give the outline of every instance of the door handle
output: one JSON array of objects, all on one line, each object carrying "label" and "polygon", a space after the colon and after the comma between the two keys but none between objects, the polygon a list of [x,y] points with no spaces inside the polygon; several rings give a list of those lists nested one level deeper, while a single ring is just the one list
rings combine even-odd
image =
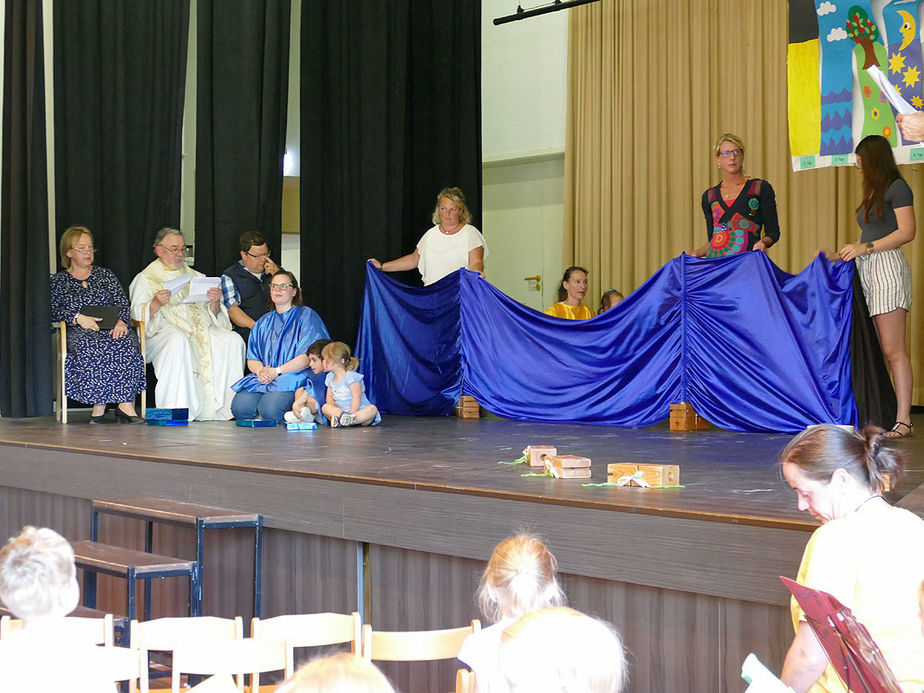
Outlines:
[{"label": "door handle", "polygon": [[533,276],[524,277],[524,280],[529,281],[536,281],[536,287],[535,287],[537,291],[541,291],[541,276],[542,275],[538,274]]}]

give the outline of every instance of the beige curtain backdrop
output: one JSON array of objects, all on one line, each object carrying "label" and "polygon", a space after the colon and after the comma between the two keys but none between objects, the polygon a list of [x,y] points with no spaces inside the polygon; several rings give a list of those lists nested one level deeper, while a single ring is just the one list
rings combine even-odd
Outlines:
[{"label": "beige curtain backdrop", "polygon": [[[819,248],[835,249],[860,237],[854,214],[860,198],[859,174],[853,167],[792,172],[788,140],[787,95],[788,12],[786,0],[603,0],[570,10],[569,79],[564,208],[564,263],[584,266],[591,272],[587,303],[595,308],[602,289],[634,290],[671,258],[706,242],[706,227],[700,204],[703,191],[720,180],[711,152],[714,140],[725,131],[737,134],[745,142],[745,173],[770,181],[776,193],[782,238],[768,254],[785,272],[801,272]],[[905,249],[914,277],[914,304],[908,320],[908,336],[915,376],[914,404],[924,404],[924,350],[920,314],[924,307],[924,231]],[[920,165],[899,168],[915,194],[919,230],[924,219],[924,187]]]}]

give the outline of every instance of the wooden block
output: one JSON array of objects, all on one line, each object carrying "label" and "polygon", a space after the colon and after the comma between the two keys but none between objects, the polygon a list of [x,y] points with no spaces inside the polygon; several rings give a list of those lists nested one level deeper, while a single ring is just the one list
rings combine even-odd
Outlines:
[{"label": "wooden block", "polygon": [[592,470],[588,467],[582,468],[562,468],[550,464],[548,467],[554,478],[564,479],[573,478],[591,478],[592,474]]},{"label": "wooden block", "polygon": [[553,456],[557,454],[557,450],[555,446],[541,445],[528,445],[526,451],[529,457],[529,465],[532,467],[545,467],[545,456]]},{"label": "wooden block", "polygon": [[480,418],[481,410],[480,406],[473,396],[461,396],[456,406],[455,411],[458,418],[471,419]]},{"label": "wooden block", "polygon": [[708,430],[710,427],[710,423],[697,414],[690,403],[684,402],[670,405],[670,431]]},{"label": "wooden block", "polygon": [[583,468],[591,466],[591,461],[589,458],[571,455],[547,455],[546,461],[554,466],[564,468]]},{"label": "wooden block", "polygon": [[[641,472],[642,478],[650,485],[654,487],[680,485],[680,472],[679,465],[659,464],[615,463],[607,465],[608,483],[618,483],[621,478]],[[639,485],[634,481],[630,481],[630,485]]]}]

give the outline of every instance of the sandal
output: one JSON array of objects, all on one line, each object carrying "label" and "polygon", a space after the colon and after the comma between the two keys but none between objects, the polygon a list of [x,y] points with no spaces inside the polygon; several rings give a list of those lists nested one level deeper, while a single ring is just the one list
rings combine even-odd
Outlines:
[{"label": "sandal", "polygon": [[884,433],[882,437],[891,439],[909,437],[913,436],[914,432],[913,424],[897,421],[890,430]]}]

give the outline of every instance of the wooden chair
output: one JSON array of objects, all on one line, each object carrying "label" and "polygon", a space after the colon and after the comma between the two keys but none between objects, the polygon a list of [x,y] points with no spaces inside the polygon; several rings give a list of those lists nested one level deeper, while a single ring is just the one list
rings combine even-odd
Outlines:
[{"label": "wooden chair", "polygon": [[426,661],[456,658],[466,637],[482,628],[478,619],[471,621],[470,626],[452,629],[425,631],[396,632],[374,631],[370,625],[364,625],[362,643],[363,655],[367,660],[402,661]]},{"label": "wooden chair", "polygon": [[284,642],[249,638],[229,641],[208,640],[195,642],[188,641],[174,649],[172,666],[173,680],[172,693],[179,693],[179,683],[181,674],[217,676],[224,678],[231,676],[235,677],[237,690],[243,693],[245,674],[251,674],[250,692],[259,692],[259,673],[282,670],[285,666],[286,654],[286,646]]},{"label": "wooden chair", "polygon": [[251,638],[281,642],[285,644],[285,678],[290,678],[295,671],[294,648],[324,646],[349,642],[353,653],[358,655],[361,651],[362,625],[360,613],[354,612],[349,614],[326,613],[287,615],[266,619],[253,618],[251,622]]},{"label": "wooden chair", "polygon": [[[114,646],[114,623],[112,614],[107,614],[102,618],[67,617],[63,619],[60,628],[63,637],[72,642],[94,645],[101,645],[109,647]],[[0,617],[0,639],[8,637],[11,632],[22,628],[22,621],[6,615]]]},{"label": "wooden chair", "polygon": [[[67,321],[60,321],[57,323],[58,339],[56,378],[56,419],[63,424],[67,424],[67,397],[65,391],[65,370],[67,354],[67,342],[66,337]],[[137,328],[140,350],[143,360],[146,356],[146,348],[144,326],[144,321],[132,320],[132,325]],[[140,415],[144,418],[146,409],[146,390],[142,390],[141,394],[140,407]]]},{"label": "wooden chair", "polygon": [[148,693],[147,680],[143,674],[146,670],[141,654],[137,649],[83,644],[63,644],[56,640],[54,645],[43,643],[39,649],[33,644],[24,644],[21,638],[11,638],[0,642],[0,689],[5,693],[22,693],[26,691],[89,690],[115,690],[114,684],[118,682],[129,682],[128,691],[135,693],[140,688],[143,693]]},{"label": "wooden chair", "polygon": [[457,669],[455,693],[475,693],[475,677],[474,672],[464,668]]},{"label": "wooden chair", "polygon": [[[177,617],[175,618],[163,618],[142,622],[132,620],[130,628],[130,642],[132,647],[141,651],[145,664],[143,675],[143,686],[147,686],[149,677],[149,659],[151,651],[173,652],[174,658],[172,670],[172,693],[180,693],[180,671],[177,667],[176,657],[178,651],[186,647],[194,647],[205,642],[213,647],[224,647],[243,638],[243,621],[241,617],[230,619],[214,617]],[[190,672],[194,673],[220,673],[218,672]]]}]

